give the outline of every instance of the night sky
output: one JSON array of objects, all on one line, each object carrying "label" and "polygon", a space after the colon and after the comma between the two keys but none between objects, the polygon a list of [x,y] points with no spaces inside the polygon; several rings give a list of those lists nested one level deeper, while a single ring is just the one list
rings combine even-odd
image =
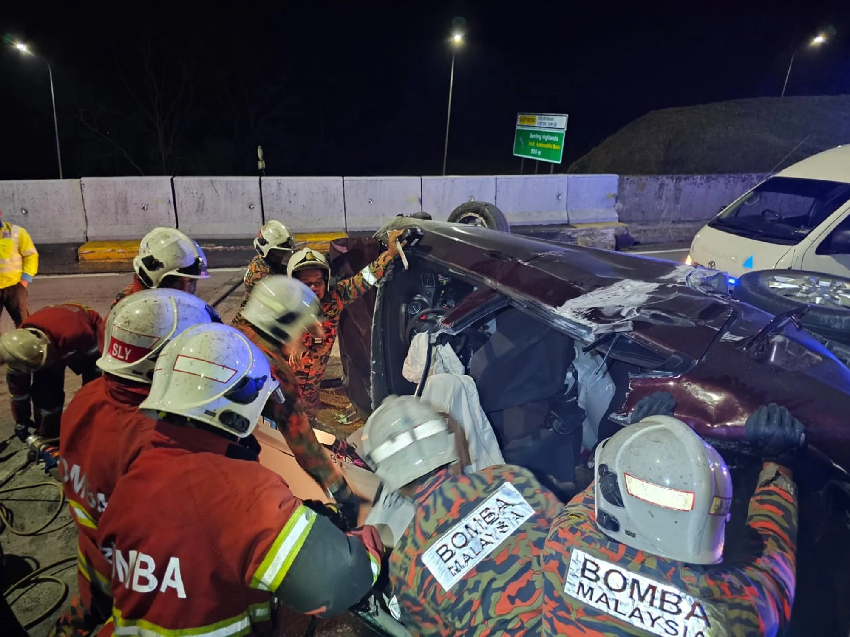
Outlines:
[{"label": "night sky", "polygon": [[[0,31],[27,42],[53,65],[65,177],[158,174],[256,174],[256,144],[262,143],[270,175],[345,175],[440,174],[451,54],[449,38],[455,16],[466,18],[466,43],[457,55],[448,173],[517,172],[520,160],[510,157],[516,111],[569,113],[564,168],[628,122],[654,109],[740,98],[779,95],[791,53],[800,48],[788,87],[788,95],[850,94],[850,2],[802,2],[632,2],[617,10],[611,2],[230,2],[226,8],[180,3],[6,2],[0,18]],[[0,114],[3,132],[0,180],[57,177],[47,67],[7,45],[0,50]],[[801,47],[815,34],[833,28],[829,43],[814,52]]]}]

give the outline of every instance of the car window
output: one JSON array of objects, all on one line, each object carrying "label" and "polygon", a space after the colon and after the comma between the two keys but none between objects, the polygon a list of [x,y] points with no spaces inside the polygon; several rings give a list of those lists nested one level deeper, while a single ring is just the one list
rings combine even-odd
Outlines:
[{"label": "car window", "polygon": [[820,180],[774,177],[762,183],[740,200],[725,210],[708,225],[729,232],[774,243],[794,245],[804,238],[850,199],[850,184]]}]

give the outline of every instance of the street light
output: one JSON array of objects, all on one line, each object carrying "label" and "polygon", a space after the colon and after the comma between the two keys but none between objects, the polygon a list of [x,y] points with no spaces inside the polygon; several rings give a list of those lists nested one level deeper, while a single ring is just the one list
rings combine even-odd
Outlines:
[{"label": "street light", "polygon": [[445,176],[446,172],[447,153],[448,145],[452,98],[455,57],[457,50],[463,43],[463,33],[457,30],[452,36],[451,40],[452,48],[452,57],[450,77],[450,85],[448,99],[448,107],[446,131],[445,137],[444,154],[442,170],[442,175]]},{"label": "street light", "polygon": [[[795,51],[792,55],[788,68],[782,92],[780,97],[784,97],[786,90],[790,74],[797,51]],[[827,41],[827,37],[823,34],[819,34],[810,41],[808,45],[810,47],[815,47],[819,46]]]},{"label": "street light", "polygon": [[57,159],[60,179],[63,179],[63,173],[61,160],[60,145],[58,131],[58,126],[55,103],[55,97],[52,70],[51,66],[44,58],[30,50],[25,43],[15,43],[15,48],[25,54],[31,55],[37,58],[46,64],[49,72],[50,87],[53,112],[54,125]]}]

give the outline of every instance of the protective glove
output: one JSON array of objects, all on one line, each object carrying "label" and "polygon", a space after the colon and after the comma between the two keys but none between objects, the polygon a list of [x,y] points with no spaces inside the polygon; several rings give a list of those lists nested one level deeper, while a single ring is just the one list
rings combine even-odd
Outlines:
[{"label": "protective glove", "polygon": [[334,504],[326,504],[317,500],[304,500],[303,504],[318,514],[327,518],[338,528],[344,532],[346,532],[351,528]]},{"label": "protective glove", "polygon": [[745,440],[756,448],[762,456],[764,460],[776,462],[785,466],[793,467],[794,456],[805,445],[805,434],[803,424],[792,415],[785,407],[781,407],[775,404],[771,404],[761,407],[748,418],[745,425]]},{"label": "protective glove", "polygon": [[672,394],[668,392],[656,392],[641,399],[635,407],[631,415],[630,423],[635,424],[648,417],[657,415],[674,416],[674,411],[676,406],[676,402]]},{"label": "protective glove", "polygon": [[350,528],[356,528],[362,499],[354,494],[347,483],[343,482],[341,484],[331,489],[330,494],[334,499],[341,515],[345,519]]}]

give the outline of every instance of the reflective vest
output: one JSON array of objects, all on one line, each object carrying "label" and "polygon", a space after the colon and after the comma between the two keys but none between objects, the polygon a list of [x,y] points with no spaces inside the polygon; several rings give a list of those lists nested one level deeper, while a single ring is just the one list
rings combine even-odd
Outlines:
[{"label": "reflective vest", "polygon": [[0,231],[0,288],[12,287],[20,282],[23,277],[29,281],[36,275],[38,267],[38,254],[29,234],[25,229],[7,222],[3,222]]}]

